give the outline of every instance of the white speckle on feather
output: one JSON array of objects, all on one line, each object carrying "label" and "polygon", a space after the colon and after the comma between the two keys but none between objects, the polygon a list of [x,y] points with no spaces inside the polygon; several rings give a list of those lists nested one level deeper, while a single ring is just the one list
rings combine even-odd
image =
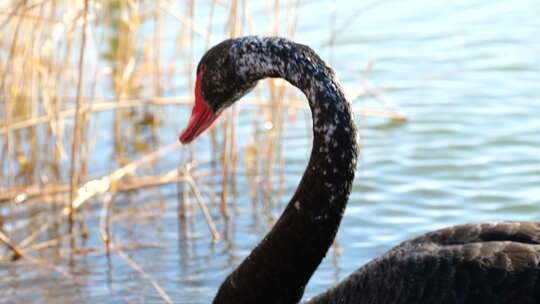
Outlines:
[{"label": "white speckle on feather", "polygon": [[313,123],[316,127],[317,126],[319,117],[321,113],[321,110],[318,108],[314,108],[313,111]]},{"label": "white speckle on feather", "polygon": [[334,133],[337,128],[337,125],[333,124],[326,124],[323,129],[325,131],[324,140],[327,144],[331,142],[332,141],[332,137]]},{"label": "white speckle on feather", "polygon": [[[314,136],[319,140],[320,146],[315,148],[314,152],[319,152],[318,158],[309,166],[310,170],[318,175],[325,176],[322,180],[328,180],[328,174],[333,176],[342,168],[334,165],[352,156],[349,150],[338,149],[342,138],[348,134],[352,135],[353,130],[348,124],[351,118],[350,105],[344,97],[341,88],[333,71],[321,62],[317,56],[303,49],[299,49],[293,44],[287,40],[279,38],[265,38],[254,36],[250,36],[239,40],[232,46],[229,53],[237,61],[236,70],[237,75],[249,79],[270,76],[284,78],[292,84],[300,88],[306,96],[312,110]],[[332,186],[328,181],[323,185],[332,190],[331,202],[344,191],[337,185]],[[301,211],[301,201],[294,201],[293,206],[296,210]],[[354,164],[350,164],[348,169],[354,169]],[[339,139],[335,137],[339,133]]]}]

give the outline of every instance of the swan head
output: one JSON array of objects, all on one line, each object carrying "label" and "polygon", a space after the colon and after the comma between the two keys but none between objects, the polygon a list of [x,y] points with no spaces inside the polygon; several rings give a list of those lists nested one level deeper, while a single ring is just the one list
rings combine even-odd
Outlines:
[{"label": "swan head", "polygon": [[235,55],[235,40],[230,39],[222,42],[207,51],[200,61],[197,67],[197,77],[194,92],[195,98],[195,102],[190,119],[186,128],[181,134],[179,139],[181,143],[186,144],[192,141],[210,127],[223,111],[255,87],[257,80],[246,76],[245,70],[238,66],[239,63]]}]

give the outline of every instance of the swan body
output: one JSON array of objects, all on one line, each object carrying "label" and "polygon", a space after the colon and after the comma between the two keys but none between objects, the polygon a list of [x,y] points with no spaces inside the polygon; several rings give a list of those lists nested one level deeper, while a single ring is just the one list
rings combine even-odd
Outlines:
[{"label": "swan body", "polygon": [[[299,303],[310,278],[324,257],[334,239],[346,206],[354,177],[358,152],[356,129],[350,107],[332,69],[310,48],[283,38],[249,36],[224,41],[207,51],[198,65],[195,92],[195,104],[188,126],[179,138],[182,143],[189,143],[208,128],[224,109],[238,100],[255,86],[259,80],[268,77],[281,77],[297,87],[306,95],[312,112],[313,128],[313,146],[307,167],[296,191],[280,217],[271,230],[238,267],[224,280],[212,303],[258,304]],[[404,242],[357,270],[340,283],[319,295],[307,300],[306,303],[338,303],[342,304],[369,303],[540,303],[540,223],[516,222],[491,222],[456,226],[428,233]]]},{"label": "swan body", "polygon": [[483,223],[459,225],[428,233],[404,242],[363,266],[337,285],[306,302],[307,303],[439,303],[531,303],[540,303],[540,223],[514,222],[487,222]]}]

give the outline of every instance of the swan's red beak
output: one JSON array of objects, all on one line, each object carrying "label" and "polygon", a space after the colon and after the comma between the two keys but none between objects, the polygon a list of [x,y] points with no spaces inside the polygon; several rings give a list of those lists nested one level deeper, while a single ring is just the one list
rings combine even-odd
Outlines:
[{"label": "swan's red beak", "polygon": [[194,140],[194,139],[212,125],[213,122],[218,118],[219,114],[214,114],[213,112],[204,101],[201,90],[200,86],[203,70],[197,76],[196,84],[195,89],[195,104],[192,111],[191,117],[189,121],[188,125],[181,135],[179,139],[182,144],[187,144]]}]

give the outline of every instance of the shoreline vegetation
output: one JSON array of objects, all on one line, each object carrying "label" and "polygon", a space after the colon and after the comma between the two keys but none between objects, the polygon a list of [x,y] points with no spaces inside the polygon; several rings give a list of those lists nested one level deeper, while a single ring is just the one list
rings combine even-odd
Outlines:
[{"label": "shoreline vegetation", "polygon": [[[168,1],[142,2],[127,0],[83,1],[5,1],[0,4],[0,76],[0,263],[8,263],[21,258],[77,281],[78,277],[46,257],[52,252],[54,257],[69,260],[72,255],[93,253],[116,254],[148,281],[165,302],[173,303],[167,292],[124,252],[144,245],[123,242],[114,232],[112,223],[118,208],[144,212],[141,206],[114,206],[117,194],[170,184],[178,184],[178,221],[188,223],[197,212],[203,215],[214,243],[223,237],[216,227],[215,218],[229,219],[231,197],[235,196],[237,169],[242,161],[250,185],[249,192],[254,202],[261,201],[261,212],[270,212],[270,196],[283,194],[283,127],[307,107],[304,97],[284,81],[273,79],[266,81],[239,106],[227,112],[210,134],[209,148],[214,159],[198,159],[195,146],[183,147],[158,134],[164,120],[164,107],[191,107],[195,65],[201,52],[223,39],[256,33],[294,38],[302,18],[301,9],[306,3],[299,0],[266,1],[264,12],[256,12],[264,22],[254,20],[254,10],[249,1]],[[356,114],[403,121],[407,118],[384,94],[384,90],[366,79],[372,64],[368,64],[365,71],[355,71],[358,87],[345,89]],[[238,147],[238,117],[244,108],[255,108],[258,115],[250,115],[252,143]],[[114,151],[105,165],[93,162],[100,137],[98,126],[102,129],[106,124],[113,142],[105,143]],[[177,159],[178,167],[159,170],[155,165],[166,156]],[[85,242],[89,232],[98,230],[102,247],[90,247]],[[335,14],[329,13],[332,27],[327,34],[333,38],[343,26],[337,23]],[[371,109],[358,105],[363,98],[373,100],[380,105],[380,109]],[[88,227],[86,213],[93,213],[99,220],[99,227]],[[209,186],[204,180],[209,177],[219,180],[220,187]],[[332,58],[335,39],[331,38],[326,44]],[[100,117],[105,112],[111,120]],[[244,159],[239,158],[241,148]]]}]

